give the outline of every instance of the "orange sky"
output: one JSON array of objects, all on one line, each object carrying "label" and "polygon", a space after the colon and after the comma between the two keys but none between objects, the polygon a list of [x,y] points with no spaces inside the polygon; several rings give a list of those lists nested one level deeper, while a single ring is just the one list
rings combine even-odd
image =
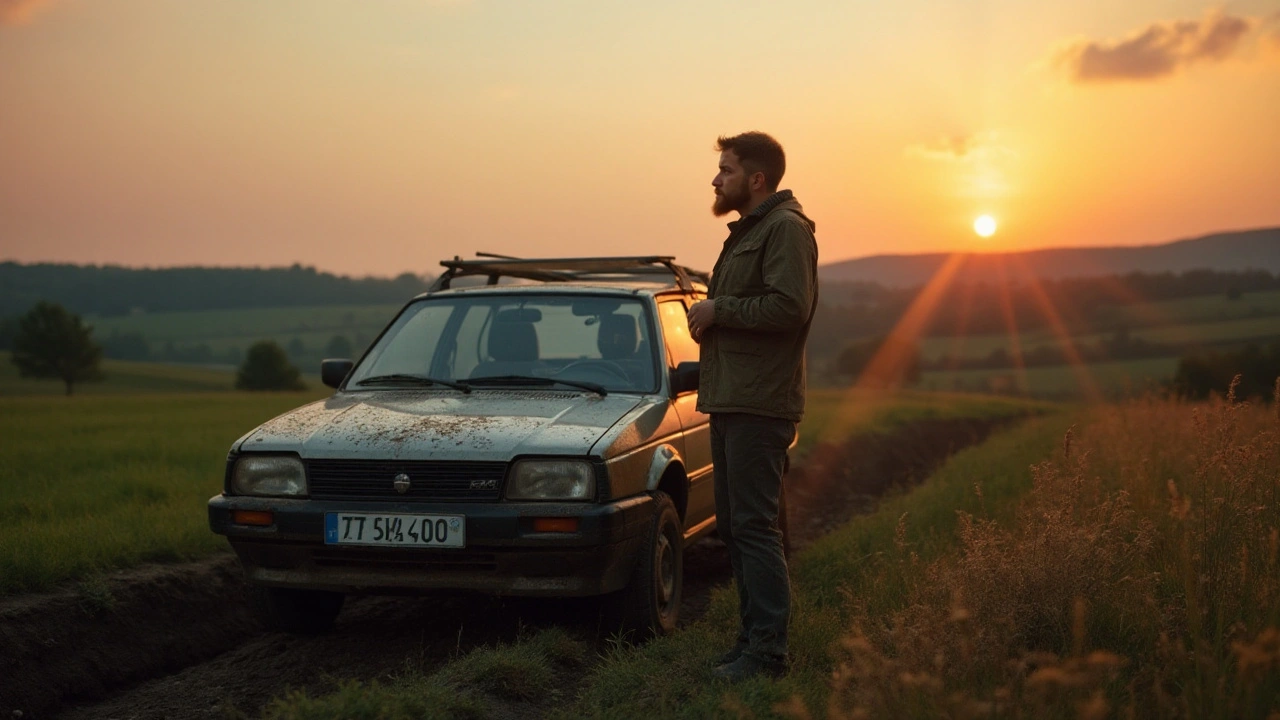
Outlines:
[{"label": "orange sky", "polygon": [[[287,0],[190,3],[167,0],[0,0],[0,259],[156,266],[305,264],[344,274],[435,273],[440,258],[482,250],[519,255],[674,254],[691,265],[710,268],[724,236],[723,221],[710,216],[716,135],[758,129],[773,133],[789,151],[785,180],[816,220],[823,262],[881,253],[1159,242],[1220,230],[1280,223],[1280,0],[1207,5],[1179,0],[1071,1],[811,0],[782,4],[668,0],[626,4],[585,0]],[[970,225],[983,212],[1000,219],[995,237],[980,241]]]}]

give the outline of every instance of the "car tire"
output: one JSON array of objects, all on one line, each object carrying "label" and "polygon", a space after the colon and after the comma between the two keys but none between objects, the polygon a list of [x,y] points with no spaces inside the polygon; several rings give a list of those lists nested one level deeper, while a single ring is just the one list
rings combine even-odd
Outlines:
[{"label": "car tire", "polygon": [[346,595],[336,592],[251,585],[249,589],[250,604],[256,616],[270,630],[300,634],[317,634],[331,628],[344,603]]},{"label": "car tire", "polygon": [[683,529],[672,499],[664,492],[656,490],[652,495],[654,502],[654,512],[646,533],[627,587],[608,598],[607,616],[611,627],[639,639],[668,634],[675,631],[679,615],[683,582]]}]

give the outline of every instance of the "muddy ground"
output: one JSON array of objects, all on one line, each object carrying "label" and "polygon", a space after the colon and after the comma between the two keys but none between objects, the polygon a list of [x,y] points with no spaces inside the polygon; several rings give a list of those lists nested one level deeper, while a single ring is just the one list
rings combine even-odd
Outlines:
[{"label": "muddy ground", "polygon": [[[47,594],[6,599],[0,603],[0,718],[221,718],[260,714],[264,704],[294,688],[315,694],[330,691],[343,679],[389,679],[407,670],[429,670],[473,648],[515,638],[533,628],[557,624],[582,637],[597,637],[592,605],[584,601],[533,601],[451,593],[420,597],[351,597],[331,633],[306,638],[262,631],[248,615],[237,561],[228,553],[195,563],[143,567]],[[818,446],[787,475],[788,515],[794,552],[858,514],[869,511],[886,488],[920,480],[957,449],[979,442],[1005,420],[932,420],[912,424],[887,435],[858,435],[839,446]],[[706,609],[712,589],[730,580],[725,546],[713,537],[686,548],[682,625],[697,620]],[[506,707],[512,717],[539,717],[542,707]]]}]

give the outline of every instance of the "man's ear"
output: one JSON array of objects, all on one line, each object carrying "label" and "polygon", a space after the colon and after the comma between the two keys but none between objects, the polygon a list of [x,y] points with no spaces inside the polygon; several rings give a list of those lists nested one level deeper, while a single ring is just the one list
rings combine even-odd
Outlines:
[{"label": "man's ear", "polygon": [[751,175],[750,182],[750,190],[757,191],[764,189],[766,183],[765,178],[762,172],[756,172]]}]

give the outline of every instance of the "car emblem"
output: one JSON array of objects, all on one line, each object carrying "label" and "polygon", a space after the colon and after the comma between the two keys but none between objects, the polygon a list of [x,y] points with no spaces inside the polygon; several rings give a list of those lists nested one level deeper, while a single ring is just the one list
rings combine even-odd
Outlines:
[{"label": "car emblem", "polygon": [[393,487],[397,493],[402,494],[406,493],[410,487],[410,477],[404,473],[400,473],[395,476],[393,480]]}]

